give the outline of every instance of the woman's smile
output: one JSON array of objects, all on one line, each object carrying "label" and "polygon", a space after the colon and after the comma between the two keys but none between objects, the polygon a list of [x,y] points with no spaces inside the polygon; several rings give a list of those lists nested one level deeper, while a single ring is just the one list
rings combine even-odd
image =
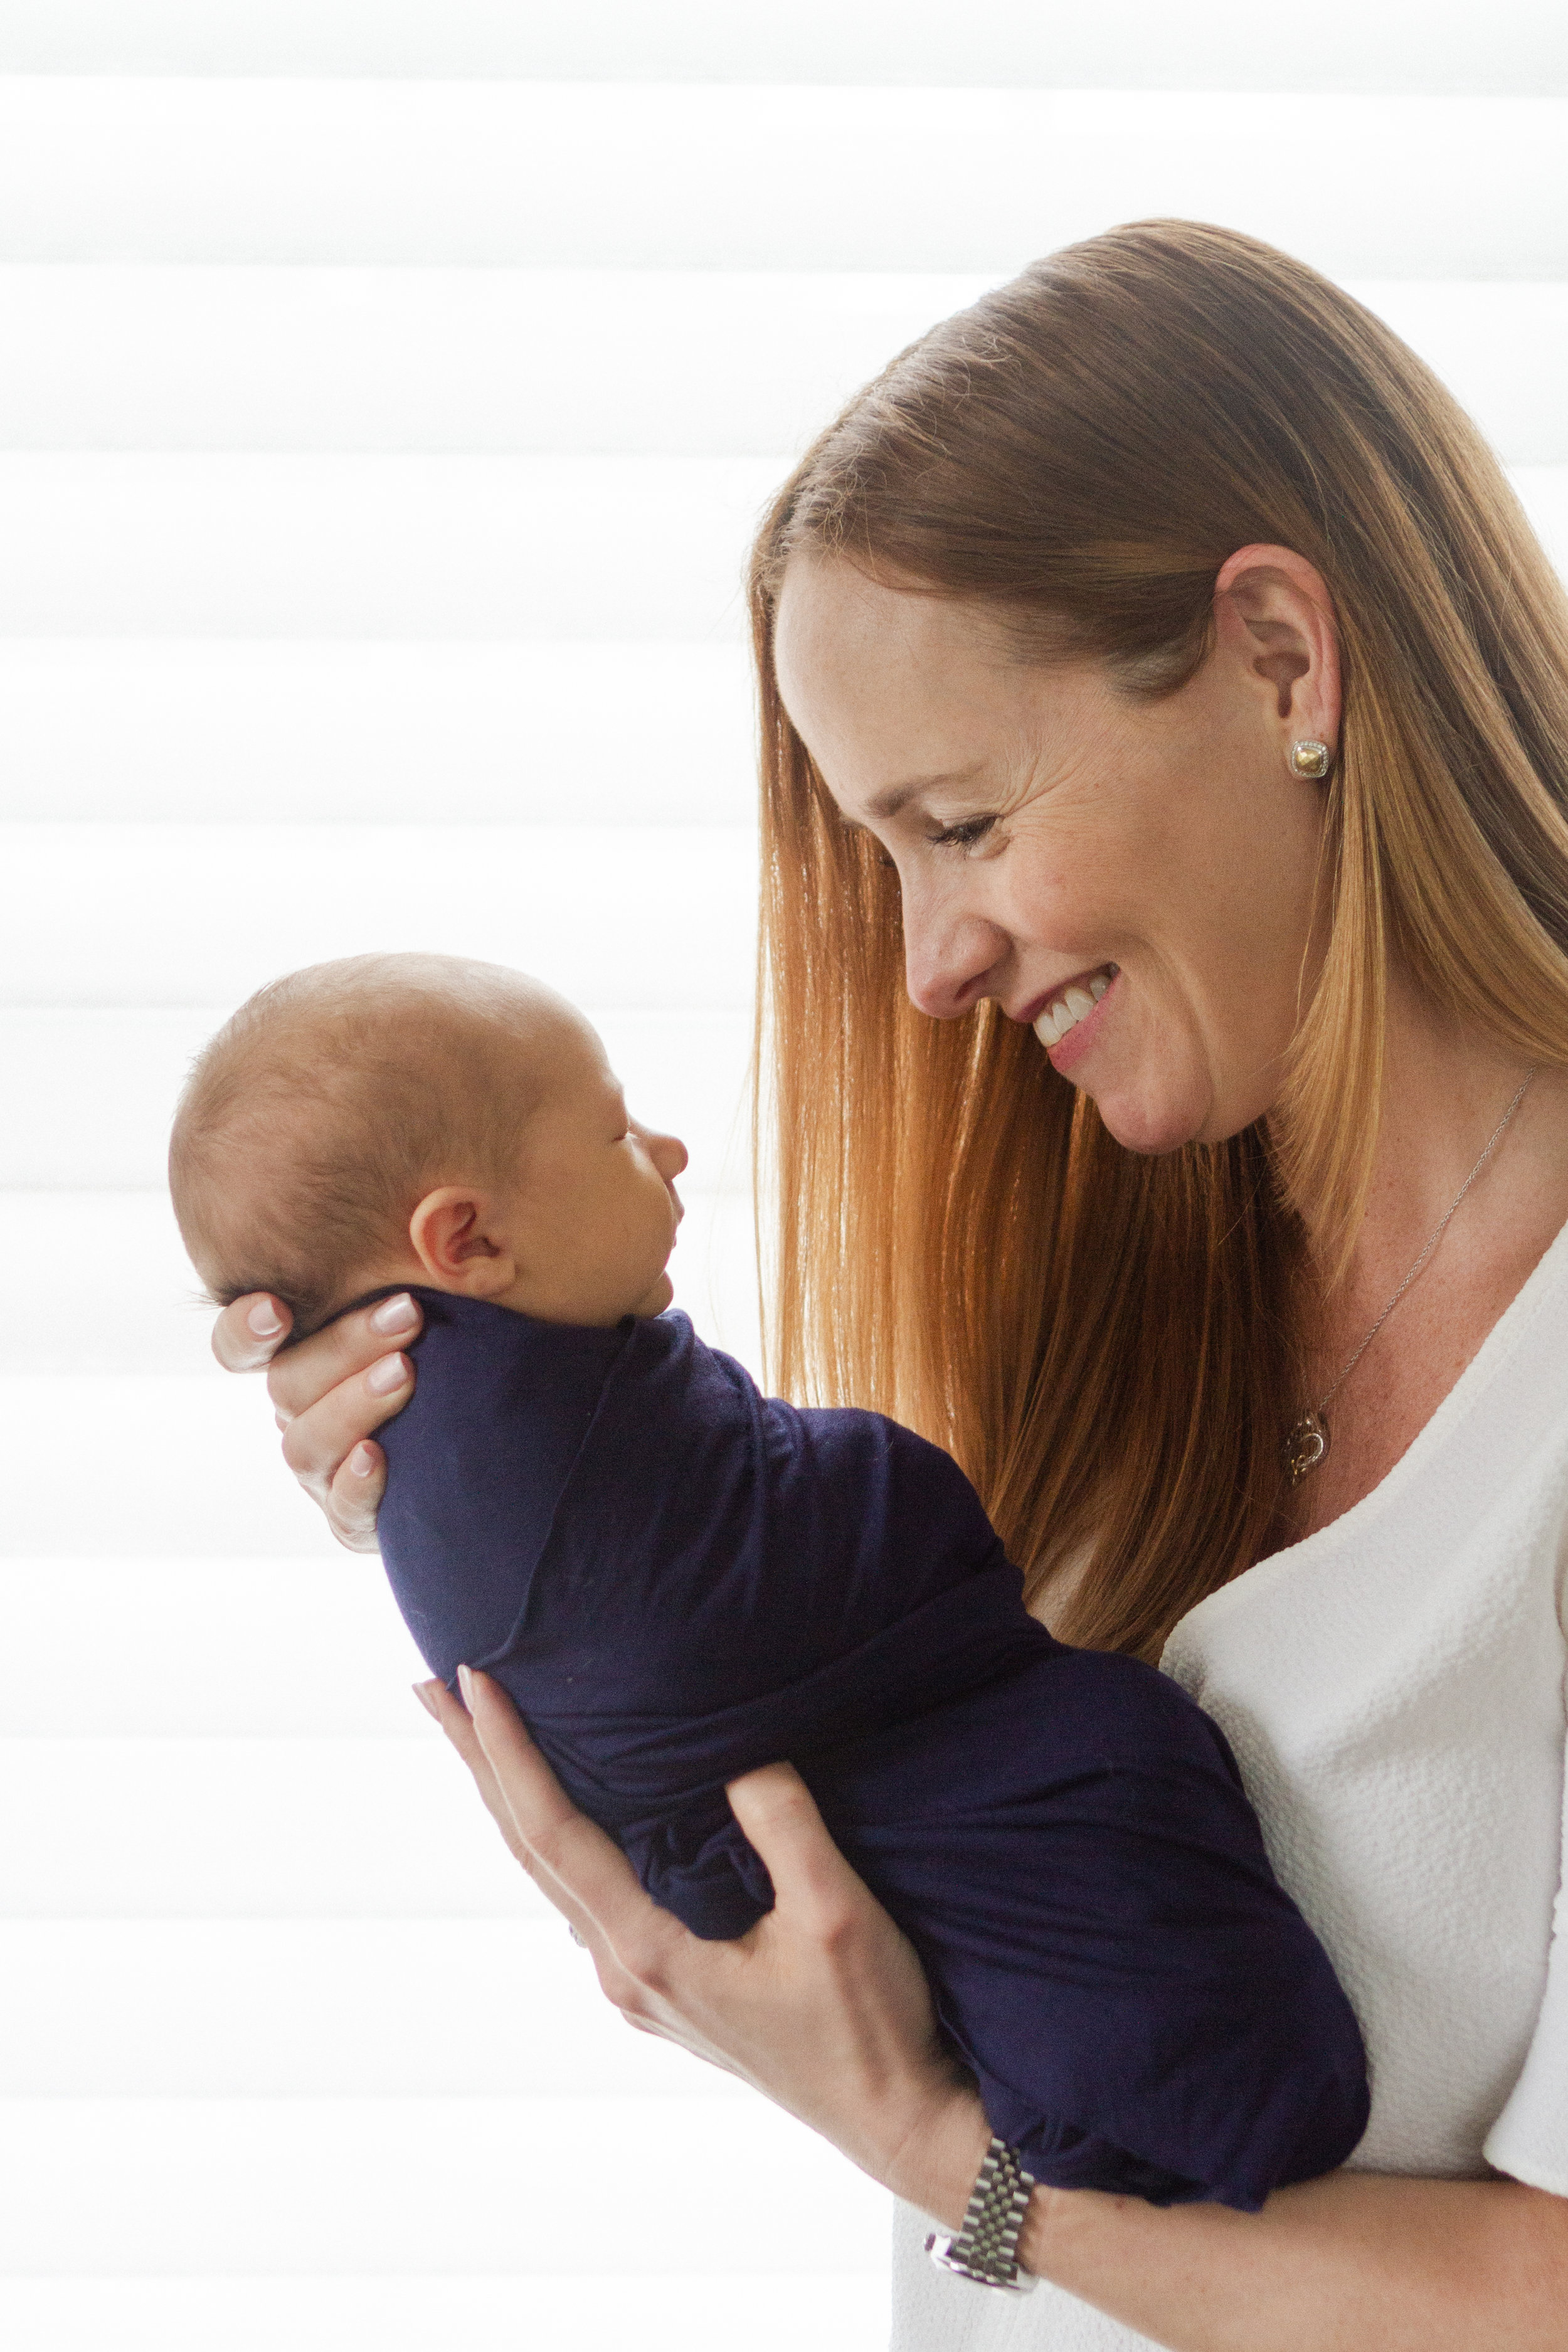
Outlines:
[{"label": "woman's smile", "polygon": [[1120,967],[1108,962],[1085,977],[1079,978],[1054,991],[1041,1008],[1026,1016],[1056,1067],[1064,1073],[1089,1049],[1103,1022],[1102,1007],[1120,976]]}]

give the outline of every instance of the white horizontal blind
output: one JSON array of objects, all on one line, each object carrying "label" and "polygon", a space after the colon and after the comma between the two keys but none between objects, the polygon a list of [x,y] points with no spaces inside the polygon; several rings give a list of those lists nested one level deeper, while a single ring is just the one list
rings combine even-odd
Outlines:
[{"label": "white horizontal blind", "polygon": [[413,2346],[450,2329],[577,2352],[872,2347],[883,2329],[885,2200],[797,2126],[610,2016],[560,1926],[529,1894],[405,1687],[417,1666],[371,1563],[339,1555],[278,1465],[260,1389],[216,1375],[160,1187],[168,1109],[189,1052],[243,993],[279,968],[368,946],[452,946],[542,971],[593,1012],[641,1110],[684,1131],[693,1153],[678,1288],[705,1330],[754,1356],[749,1208],[738,1135],[752,971],[751,709],[737,586],[746,538],[766,494],[837,400],[925,326],[1049,245],[1133,215],[1185,212],[1272,236],[1353,286],[1437,365],[1492,435],[1559,560],[1568,558],[1568,34],[1559,7],[1325,4],[1290,66],[1248,7],[811,0],[774,12],[714,0],[563,8],[484,0],[0,0],[0,1176],[11,1268],[0,1332],[0,1612],[8,1672],[0,1707],[0,2336],[37,2351]]}]

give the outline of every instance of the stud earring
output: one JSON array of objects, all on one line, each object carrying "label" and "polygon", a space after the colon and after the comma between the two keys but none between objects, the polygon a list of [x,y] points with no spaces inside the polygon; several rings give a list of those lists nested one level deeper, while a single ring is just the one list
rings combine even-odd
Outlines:
[{"label": "stud earring", "polygon": [[1293,772],[1303,779],[1321,780],[1327,776],[1332,764],[1333,755],[1328,744],[1314,739],[1300,739],[1290,745],[1289,761]]}]

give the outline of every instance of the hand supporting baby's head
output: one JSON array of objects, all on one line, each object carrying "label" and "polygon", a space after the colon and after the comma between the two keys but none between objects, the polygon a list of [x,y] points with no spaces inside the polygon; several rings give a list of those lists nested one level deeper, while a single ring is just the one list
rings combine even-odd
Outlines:
[{"label": "hand supporting baby's head", "polygon": [[687,1159],[681,1144],[632,1121],[596,1033],[569,1003],[541,984],[500,967],[436,955],[376,955],[318,965],[273,982],[250,998],[201,1053],[181,1097],[170,1145],[170,1187],[184,1244],[211,1297],[219,1304],[257,1290],[283,1298],[303,1334],[370,1289],[408,1282],[484,1298],[551,1321],[603,1325],[662,1310],[672,1296],[666,1268],[681,1210],[672,1187]]}]

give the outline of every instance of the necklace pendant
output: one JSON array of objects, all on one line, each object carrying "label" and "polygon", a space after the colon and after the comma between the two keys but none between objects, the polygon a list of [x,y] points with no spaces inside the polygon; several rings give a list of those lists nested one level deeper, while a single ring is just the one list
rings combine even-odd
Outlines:
[{"label": "necklace pendant", "polygon": [[1325,1458],[1330,1447],[1330,1434],[1327,1422],[1321,1411],[1309,1411],[1300,1417],[1289,1432],[1285,1442],[1284,1465],[1292,1488],[1298,1485]]}]

